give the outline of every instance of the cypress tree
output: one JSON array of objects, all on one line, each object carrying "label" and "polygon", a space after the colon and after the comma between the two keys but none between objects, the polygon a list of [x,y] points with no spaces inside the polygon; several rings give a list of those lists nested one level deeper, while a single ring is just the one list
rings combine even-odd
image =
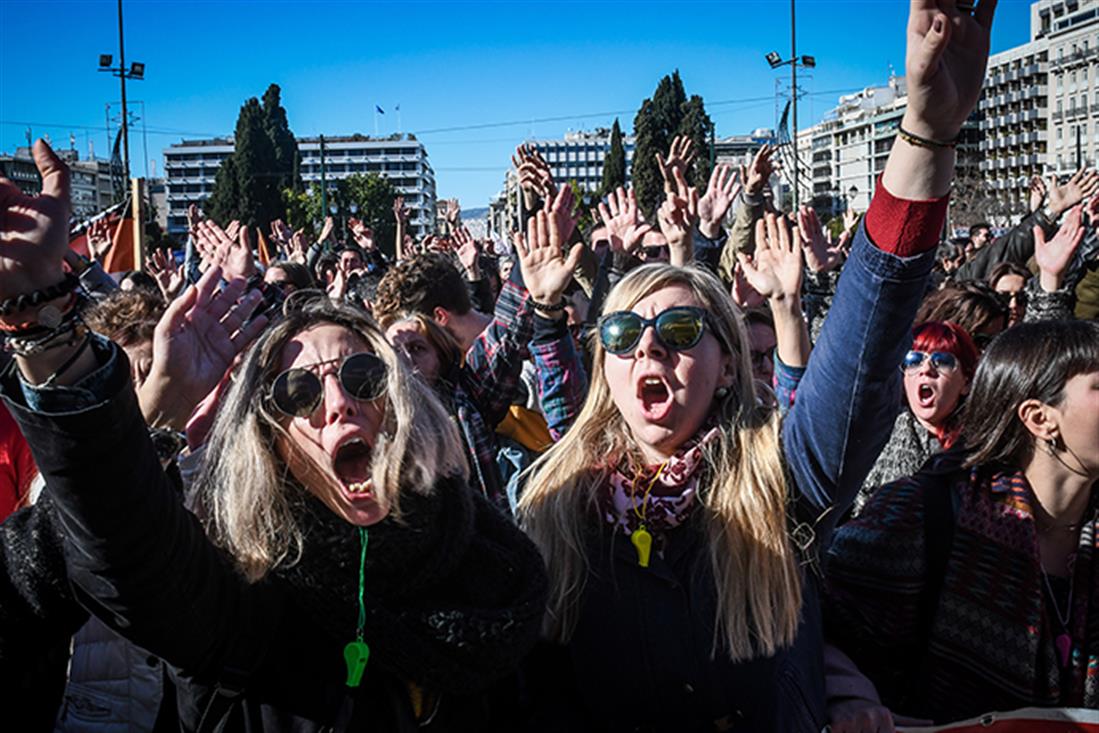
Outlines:
[{"label": "cypress tree", "polygon": [[236,128],[234,156],[237,170],[240,220],[244,224],[266,229],[270,221],[283,216],[285,212],[278,183],[278,167],[275,148],[265,128],[263,111],[257,99],[249,98],[241,109]]},{"label": "cypress tree", "polygon": [[266,91],[262,101],[264,128],[274,147],[278,176],[276,184],[279,189],[288,188],[299,191],[302,186],[299,169],[300,159],[296,140],[289,127],[286,112],[281,103],[281,88],[276,84],[271,84]]},{"label": "cypress tree", "polygon": [[238,176],[234,154],[230,154],[221,164],[216,174],[213,191],[203,206],[207,216],[223,225],[234,219],[240,219],[239,208],[239,195]]},{"label": "cypress tree", "polygon": [[652,97],[643,101],[634,122],[635,145],[631,171],[632,183],[640,207],[650,221],[654,221],[655,212],[664,199],[663,180],[656,162],[656,153],[666,154],[675,135],[685,134],[691,137],[695,144],[696,159],[688,180],[703,193],[710,173],[709,143],[713,125],[705,111],[702,98],[697,95],[687,98],[677,69],[672,75],[662,78]]},{"label": "cypress tree", "polygon": [[605,156],[602,174],[601,195],[606,195],[617,188],[626,184],[626,158],[619,121],[616,117],[611,130],[610,146]]}]

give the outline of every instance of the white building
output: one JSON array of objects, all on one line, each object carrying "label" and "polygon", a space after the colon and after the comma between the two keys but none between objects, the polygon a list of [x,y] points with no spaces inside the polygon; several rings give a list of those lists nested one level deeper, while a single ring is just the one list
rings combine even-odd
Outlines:
[{"label": "white building", "polygon": [[1048,47],[1048,88],[1051,111],[1049,129],[1047,164],[1058,173],[1066,174],[1082,166],[1094,166],[1099,152],[1099,0],[1039,0],[1031,5],[1031,36]]},{"label": "white building", "polygon": [[[410,211],[409,233],[418,238],[431,231],[435,213],[435,176],[422,143],[416,140],[395,136],[380,139],[359,135],[324,137],[325,151],[325,179],[330,183],[356,174],[375,173],[389,180]],[[183,141],[164,150],[167,187],[168,231],[179,235],[186,232],[186,210],[190,203],[200,204],[212,193],[216,173],[222,161],[235,150],[231,138]],[[301,156],[301,176],[306,185],[321,180],[320,138],[299,138],[298,145]]]},{"label": "white building", "polygon": [[[590,192],[598,191],[602,185],[603,165],[605,157],[610,148],[611,132],[609,128],[598,128],[594,131],[568,132],[563,139],[534,140],[527,143],[539,151],[549,165],[556,184],[560,186],[574,181],[583,189]],[[631,136],[623,135],[622,140],[626,158],[626,179],[628,184],[630,179],[635,139]]]}]

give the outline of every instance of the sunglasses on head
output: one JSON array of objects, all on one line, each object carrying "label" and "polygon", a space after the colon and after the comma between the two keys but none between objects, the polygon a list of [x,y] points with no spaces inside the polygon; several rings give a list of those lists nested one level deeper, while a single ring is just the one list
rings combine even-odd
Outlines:
[{"label": "sunglasses on head", "polygon": [[[269,399],[280,412],[291,417],[309,417],[317,408],[324,398],[324,386],[320,377],[309,368],[295,367],[280,373],[272,383],[269,392]],[[387,384],[387,367],[379,357],[369,353],[356,353],[344,358],[337,372],[338,379],[342,387],[352,398],[362,401],[374,400],[384,395]],[[311,366],[316,367],[330,362],[322,362]]]},{"label": "sunglasses on head", "polygon": [[908,371],[920,368],[926,360],[930,359],[930,363],[937,371],[948,372],[955,370],[958,364],[956,357],[951,353],[938,351],[929,353],[915,350],[910,350],[906,355],[903,362],[903,370]]},{"label": "sunglasses on head", "polygon": [[599,322],[599,331],[601,343],[607,352],[618,355],[626,354],[634,349],[640,341],[645,330],[650,326],[654,328],[657,341],[665,347],[673,351],[689,350],[698,344],[705,332],[706,313],[702,308],[682,306],[667,309],[651,319],[646,319],[631,311],[618,311],[602,317]]}]

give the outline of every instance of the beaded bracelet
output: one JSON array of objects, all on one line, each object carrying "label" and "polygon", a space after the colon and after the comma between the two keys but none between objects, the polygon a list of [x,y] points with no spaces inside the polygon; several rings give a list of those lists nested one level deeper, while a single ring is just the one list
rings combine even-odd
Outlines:
[{"label": "beaded bracelet", "polygon": [[564,311],[566,307],[566,301],[563,299],[555,305],[546,305],[539,303],[532,299],[528,301],[533,310],[539,313],[558,313]]},{"label": "beaded bracelet", "polygon": [[70,293],[76,289],[79,283],[79,278],[72,273],[67,273],[61,283],[0,301],[0,317],[22,312]]}]

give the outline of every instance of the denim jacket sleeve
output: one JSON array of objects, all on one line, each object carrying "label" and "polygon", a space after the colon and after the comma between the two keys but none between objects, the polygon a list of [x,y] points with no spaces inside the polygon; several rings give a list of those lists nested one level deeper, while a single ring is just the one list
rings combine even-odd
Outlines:
[{"label": "denim jacket sleeve", "polygon": [[934,249],[912,257],[901,257],[879,249],[869,239],[863,223],[856,233],[852,251],[843,269],[832,307],[797,391],[797,399],[783,425],[784,455],[797,491],[799,520],[812,522],[816,539],[823,548],[839,517],[851,503],[889,436],[898,403],[901,375],[899,365],[911,342],[911,326],[936,254]]}]

